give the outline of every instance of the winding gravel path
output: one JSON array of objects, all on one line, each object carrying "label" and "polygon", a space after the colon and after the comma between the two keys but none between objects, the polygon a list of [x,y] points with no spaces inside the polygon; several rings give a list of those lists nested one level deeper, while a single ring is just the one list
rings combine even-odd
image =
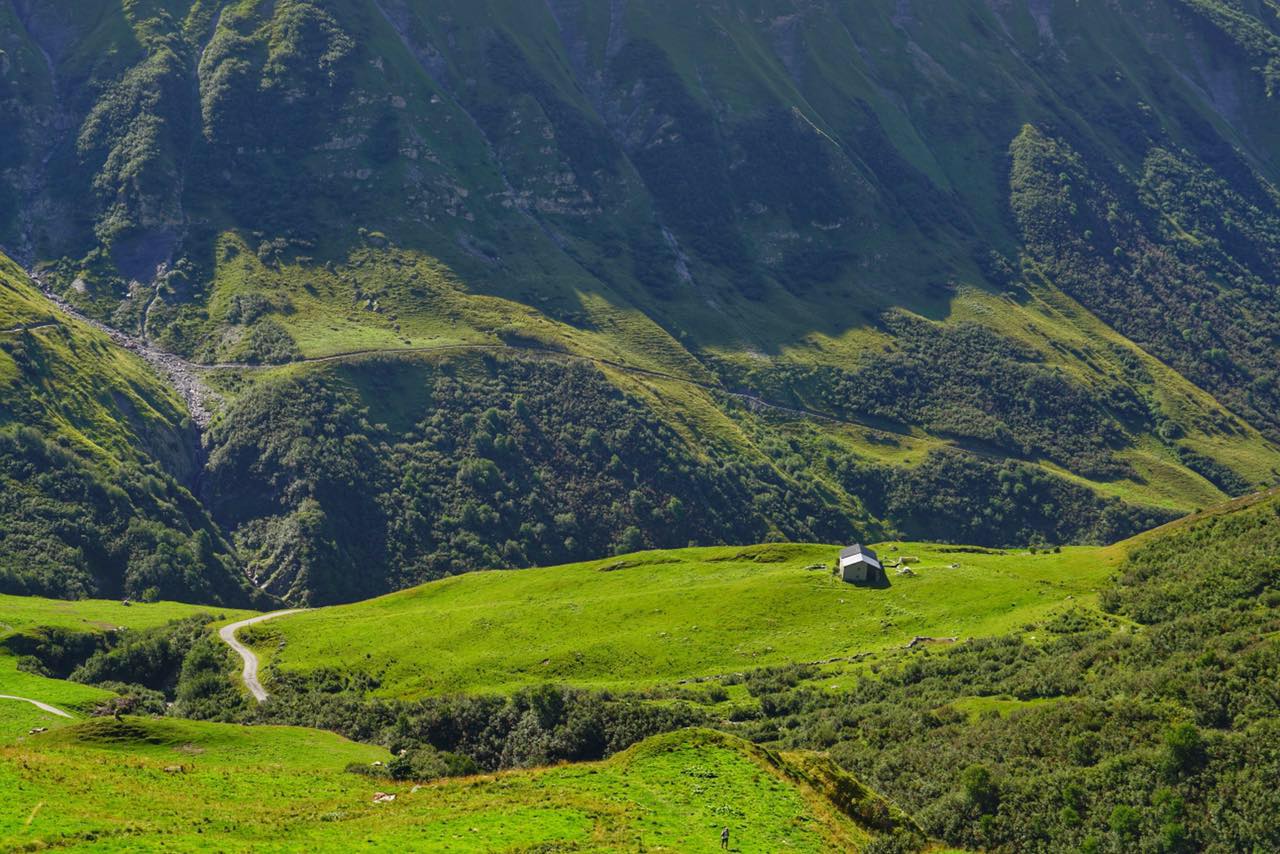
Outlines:
[{"label": "winding gravel path", "polygon": [[66,718],[72,718],[72,715],[54,706],[43,702],[28,698],[10,695],[4,695],[0,694],[0,700],[11,700],[25,702],[35,706],[41,710],[52,714]]},{"label": "winding gravel path", "polygon": [[235,635],[238,630],[250,625],[301,611],[306,609],[288,609],[260,615],[233,623],[219,629],[219,637],[238,653],[244,662],[242,677],[247,688],[259,703],[265,701],[268,695],[258,679],[259,660],[254,652],[238,641]]}]

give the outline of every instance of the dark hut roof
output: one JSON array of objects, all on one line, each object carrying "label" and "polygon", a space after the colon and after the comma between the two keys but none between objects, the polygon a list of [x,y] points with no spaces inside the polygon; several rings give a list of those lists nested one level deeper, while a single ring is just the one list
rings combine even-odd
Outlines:
[{"label": "dark hut roof", "polygon": [[859,544],[854,544],[842,550],[839,555],[841,559],[855,555],[860,553],[874,560],[878,560],[876,553],[874,551]]}]

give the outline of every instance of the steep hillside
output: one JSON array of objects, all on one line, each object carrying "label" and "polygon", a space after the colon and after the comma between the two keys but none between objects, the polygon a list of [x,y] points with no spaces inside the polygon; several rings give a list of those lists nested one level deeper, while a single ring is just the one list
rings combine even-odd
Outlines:
[{"label": "steep hillside", "polygon": [[246,603],[254,597],[228,541],[189,490],[198,471],[197,442],[181,400],[135,356],[115,345],[106,335],[73,319],[45,300],[15,265],[0,255],[0,485],[0,591],[61,596],[124,596]]},{"label": "steep hillside", "polygon": [[[1262,0],[900,3],[887,0],[634,2],[440,0],[16,2],[0,7],[0,244],[82,311],[188,359],[226,367],[210,377],[225,398],[200,495],[254,577],[275,593],[314,603],[354,599],[471,568],[578,560],[610,550],[763,540],[904,536],[989,543],[1105,542],[1280,478],[1280,389],[1276,374],[1280,127],[1271,94],[1280,68],[1280,23]],[[342,441],[317,441],[316,422]]]}]

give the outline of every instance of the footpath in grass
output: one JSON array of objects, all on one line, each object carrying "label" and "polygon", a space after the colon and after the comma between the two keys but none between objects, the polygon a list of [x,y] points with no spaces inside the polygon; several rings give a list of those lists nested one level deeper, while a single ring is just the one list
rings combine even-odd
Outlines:
[{"label": "footpath in grass", "polygon": [[[814,764],[826,761],[810,755],[777,756],[723,734],[695,730],[659,736],[603,762],[453,780],[424,785],[375,779],[345,770],[349,763],[364,766],[390,758],[386,751],[349,742],[329,733],[290,727],[245,727],[164,719],[104,718],[0,746],[0,790],[7,792],[6,809],[0,812],[0,849],[53,846],[96,851],[138,850],[160,845],[182,851],[405,850],[455,851],[556,850],[708,852],[718,850],[720,828],[730,826],[736,852],[860,850],[873,834],[851,816],[880,799],[847,777],[826,778]],[[908,822],[891,804],[874,811],[882,821]],[[374,803],[375,792],[396,795],[392,802]]]},{"label": "footpath in grass", "polygon": [[919,543],[881,544],[885,560],[910,559],[908,575],[889,568],[888,587],[860,587],[840,582],[830,571],[838,553],[835,546],[775,545],[656,551],[560,567],[466,574],[364,602],[293,614],[241,633],[265,661],[288,673],[323,668],[366,672],[378,680],[380,695],[406,697],[455,692],[504,692],[544,681],[616,689],[646,688],[692,677],[730,673],[767,665],[823,660],[902,646],[916,636],[984,637],[1021,629],[1063,607],[1092,607],[1095,591],[1123,557],[1124,546],[1063,548],[1059,553],[984,550]]}]

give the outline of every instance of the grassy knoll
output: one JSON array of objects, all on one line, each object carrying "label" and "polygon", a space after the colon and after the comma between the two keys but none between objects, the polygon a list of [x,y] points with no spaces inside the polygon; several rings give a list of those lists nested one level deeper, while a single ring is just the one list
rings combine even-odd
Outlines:
[{"label": "grassy knoll", "polygon": [[779,545],[655,551],[561,567],[467,574],[365,602],[301,613],[249,630],[265,660],[287,672],[329,667],[372,674],[387,696],[411,696],[460,691],[503,691],[547,681],[611,688],[635,688],[767,665],[826,659],[902,645],[916,635],[972,637],[1008,632],[1041,618],[1068,600],[1084,604],[1124,556],[1124,547],[1071,547],[1054,554],[957,548],[917,543],[882,544],[882,557],[914,557],[909,577],[891,571],[888,589],[861,588],[839,582],[829,571],[808,567],[834,562],[835,546]]},{"label": "grassy knoll", "polygon": [[[11,793],[10,808],[0,813],[0,845],[9,848],[55,845],[76,850],[117,851],[161,844],[182,851],[386,850],[477,851],[529,850],[529,846],[615,851],[656,850],[691,852],[718,850],[720,827],[732,828],[735,852],[860,850],[873,836],[854,816],[886,826],[907,821],[900,812],[814,754],[772,754],[730,736],[694,730],[653,738],[605,762],[457,780],[423,786],[372,779],[343,771],[349,762],[362,765],[390,758],[386,752],[313,730],[126,718],[95,720],[0,748],[0,787]],[[375,790],[396,794],[394,803],[372,804]]]}]

